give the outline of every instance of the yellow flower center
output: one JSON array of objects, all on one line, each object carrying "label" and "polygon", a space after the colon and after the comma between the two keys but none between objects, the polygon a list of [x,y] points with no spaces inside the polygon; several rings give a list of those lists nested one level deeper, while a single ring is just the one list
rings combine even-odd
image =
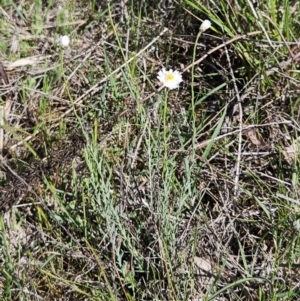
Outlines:
[{"label": "yellow flower center", "polygon": [[165,76],[165,80],[168,82],[174,81],[175,77],[174,74],[170,73],[169,73]]}]

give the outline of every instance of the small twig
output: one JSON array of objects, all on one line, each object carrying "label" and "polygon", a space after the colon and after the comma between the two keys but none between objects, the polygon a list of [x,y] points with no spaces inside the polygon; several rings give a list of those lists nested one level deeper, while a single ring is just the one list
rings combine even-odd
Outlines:
[{"label": "small twig", "polygon": [[240,165],[241,159],[242,143],[242,139],[243,119],[243,114],[241,100],[240,93],[236,84],[236,80],[229,56],[227,47],[225,45],[225,51],[227,59],[229,66],[231,76],[233,80],[234,89],[235,91],[238,102],[239,118],[239,135],[238,148],[238,152],[236,166],[236,171],[234,183],[234,196],[233,200],[234,210],[235,211],[236,206],[239,193],[239,186],[238,188],[239,183]]},{"label": "small twig", "polygon": [[[0,154],[2,154],[2,152],[4,144],[4,131],[3,127],[6,120],[9,114],[11,105],[11,93],[9,93],[7,98],[5,104],[0,106]],[[2,63],[0,63],[0,78],[2,78],[2,83],[3,81],[4,85],[9,85],[9,82],[8,77],[3,67]]]},{"label": "small twig", "polygon": [[129,49],[130,33],[130,27],[128,27],[127,30],[126,37],[125,52],[125,57],[127,61],[128,59]]},{"label": "small twig", "polygon": [[[266,156],[271,154],[273,152],[269,151],[263,152],[264,151],[259,152],[261,151],[257,152],[253,152],[249,151],[251,152],[243,152],[242,155],[245,156],[252,156],[250,157],[259,156]],[[239,154],[237,153],[237,152],[233,154],[235,155]]]},{"label": "small twig", "polygon": [[287,186],[292,186],[292,184],[288,182],[277,178],[261,172],[256,170],[255,173],[264,177],[268,178],[272,180],[274,180],[279,183],[281,183]]},{"label": "small twig", "polygon": [[276,196],[288,201],[294,203],[298,205],[300,205],[300,200],[293,199],[287,196],[283,195],[279,193],[276,193]]},{"label": "small twig", "polygon": [[3,105],[0,105],[0,154],[2,154],[3,147],[4,135],[3,124],[4,126],[4,109]]}]

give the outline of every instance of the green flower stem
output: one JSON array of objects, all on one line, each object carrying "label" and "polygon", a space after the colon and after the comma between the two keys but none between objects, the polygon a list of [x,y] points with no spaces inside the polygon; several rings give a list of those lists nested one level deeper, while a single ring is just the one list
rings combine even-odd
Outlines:
[{"label": "green flower stem", "polygon": [[164,147],[164,151],[163,166],[164,166],[163,170],[163,174],[167,167],[168,158],[167,135],[168,126],[167,125],[167,117],[168,99],[168,92],[167,88],[164,95],[163,112],[163,135]]},{"label": "green flower stem", "polygon": [[[192,140],[193,150],[195,149],[196,133],[196,127],[195,123],[196,119],[195,108],[195,101],[194,82],[194,77],[195,79],[194,71],[195,65],[193,64],[191,70],[191,83],[192,87],[191,91],[192,105],[192,121],[193,135]],[[199,31],[198,35],[197,35],[193,51],[193,63],[196,61],[196,53],[198,41],[202,33],[202,31]],[[194,152],[193,153],[194,155]]]}]

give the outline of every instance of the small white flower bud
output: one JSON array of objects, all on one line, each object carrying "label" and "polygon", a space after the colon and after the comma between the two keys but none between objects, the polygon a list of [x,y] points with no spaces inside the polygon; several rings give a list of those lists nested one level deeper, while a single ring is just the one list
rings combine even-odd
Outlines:
[{"label": "small white flower bud", "polygon": [[68,36],[60,36],[59,40],[59,44],[64,48],[68,47],[70,42],[70,40]]},{"label": "small white flower bud", "polygon": [[211,26],[211,22],[208,20],[204,20],[200,27],[200,31],[203,32],[210,28]]},{"label": "small white flower bud", "polygon": [[294,229],[298,231],[300,231],[300,220],[298,219],[299,220],[295,220],[293,223]]}]

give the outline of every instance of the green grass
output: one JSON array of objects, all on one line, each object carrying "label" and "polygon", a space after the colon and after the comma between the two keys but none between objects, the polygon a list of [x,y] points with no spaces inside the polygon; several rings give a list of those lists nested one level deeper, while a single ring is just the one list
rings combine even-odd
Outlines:
[{"label": "green grass", "polygon": [[[128,300],[183,301],[192,300],[299,300],[299,232],[294,225],[299,218],[299,60],[298,31],[300,16],[295,1],[260,1],[256,7],[251,0],[232,1],[215,0],[147,1],[126,1],[124,8],[118,1],[54,1],[27,0],[23,1],[0,1],[1,59],[9,84],[2,79],[0,101],[0,151],[0,300]],[[183,71],[183,82],[177,90],[161,89],[156,75],[162,67]],[[58,42],[59,35],[70,35],[70,48],[62,49]],[[212,21],[212,27],[199,36],[199,27],[204,19]]]}]

